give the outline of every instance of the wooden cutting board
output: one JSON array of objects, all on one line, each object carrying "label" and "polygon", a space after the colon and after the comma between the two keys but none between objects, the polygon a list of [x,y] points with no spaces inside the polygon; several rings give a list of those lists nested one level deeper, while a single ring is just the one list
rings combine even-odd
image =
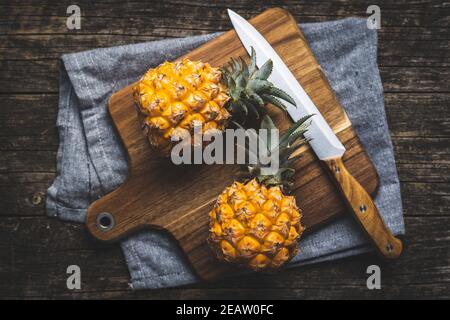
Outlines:
[{"label": "wooden cutting board", "polygon": [[[87,226],[94,237],[104,241],[114,241],[145,227],[164,229],[176,239],[197,275],[204,279],[216,278],[224,274],[228,275],[238,271],[215,260],[206,243],[208,232],[208,213],[217,197],[223,189],[231,184],[238,171],[237,165],[173,165],[169,159],[158,158],[151,150],[148,142],[141,130],[133,102],[131,85],[112,95],[109,104],[110,114],[129,156],[129,175],[127,180],[117,189],[94,202],[88,209]],[[336,98],[295,20],[287,11],[277,8],[267,10],[250,21],[273,46],[294,74],[346,147],[344,162],[349,171],[370,193],[374,193],[378,185],[377,174],[354,131],[348,118]],[[344,203],[315,156],[306,146],[302,156],[296,163],[295,195],[304,215],[303,222],[309,232],[346,211]],[[214,66],[222,66],[232,57],[249,57],[233,29],[187,54],[188,58],[208,62]],[[280,130],[286,129],[291,123],[290,119],[283,113],[271,108],[270,112]]]}]

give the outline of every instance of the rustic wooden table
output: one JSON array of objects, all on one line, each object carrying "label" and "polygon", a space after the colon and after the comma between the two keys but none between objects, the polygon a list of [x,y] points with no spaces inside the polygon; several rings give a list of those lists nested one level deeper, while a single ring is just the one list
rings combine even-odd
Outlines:
[{"label": "rustic wooden table", "polygon": [[[66,9],[73,1],[2,0],[0,14],[0,298],[245,298],[450,298],[450,292],[450,59],[450,6],[444,1],[376,1],[381,10],[382,27],[379,31],[379,63],[385,91],[385,103],[400,176],[407,233],[404,239],[406,246],[402,259],[386,263],[371,254],[290,270],[271,276],[250,276],[172,289],[132,292],[128,285],[129,277],[120,248],[116,245],[105,246],[93,241],[83,225],[66,223],[47,218],[45,214],[45,192],[55,176],[55,164],[58,139],[56,124],[58,97],[58,59],[61,54],[99,47],[135,43],[171,37],[180,37],[231,29],[225,9],[229,7],[248,18],[268,7],[279,6],[287,8],[299,22],[318,22],[353,16],[367,17],[366,10],[373,1],[347,1],[339,0],[317,1],[199,1],[172,0],[144,2],[140,1],[76,1],[82,10],[81,30],[68,30],[66,26]],[[82,269],[82,290],[70,291],[66,288],[66,267],[77,263]],[[366,286],[366,267],[372,264],[380,264],[382,273],[382,290],[368,290]]]}]

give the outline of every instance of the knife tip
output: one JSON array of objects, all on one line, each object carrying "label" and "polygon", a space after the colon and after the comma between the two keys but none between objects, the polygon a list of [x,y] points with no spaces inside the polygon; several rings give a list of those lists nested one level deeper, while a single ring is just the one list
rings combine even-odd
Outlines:
[{"label": "knife tip", "polygon": [[228,8],[227,7],[227,12],[230,17],[234,15],[237,15],[234,11]]}]

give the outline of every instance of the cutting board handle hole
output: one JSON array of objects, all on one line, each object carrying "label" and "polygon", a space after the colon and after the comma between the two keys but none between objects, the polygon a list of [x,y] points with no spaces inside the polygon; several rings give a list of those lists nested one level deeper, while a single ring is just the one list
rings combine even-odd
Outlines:
[{"label": "cutting board handle hole", "polygon": [[106,232],[110,230],[114,227],[115,223],[114,217],[109,213],[107,212],[102,212],[97,215],[96,224],[98,229],[104,232]]}]

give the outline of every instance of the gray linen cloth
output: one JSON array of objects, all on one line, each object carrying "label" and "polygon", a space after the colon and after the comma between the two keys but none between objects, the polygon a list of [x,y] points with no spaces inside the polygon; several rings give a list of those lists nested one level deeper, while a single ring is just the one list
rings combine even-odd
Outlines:
[{"label": "gray linen cloth", "polygon": [[[60,86],[59,111],[57,122],[60,138],[60,144],[57,156],[57,177],[47,193],[47,215],[70,221],[84,222],[87,208],[89,204],[119,186],[127,176],[127,162],[125,153],[114,130],[106,108],[107,102],[112,93],[137,80],[148,68],[153,67],[166,60],[174,59],[218,35],[212,34],[179,39],[172,39],[118,47],[99,49],[62,56]],[[395,234],[404,234],[404,228],[399,183],[394,158],[392,143],[389,135],[383,101],[383,91],[377,64],[377,32],[367,28],[365,19],[350,18],[342,20],[322,23],[301,24],[301,27],[340,101],[345,108],[360,138],[379,173],[381,184],[375,201],[387,224]],[[136,289],[176,286],[198,281],[181,257],[178,247],[164,233],[148,230],[131,236],[121,243],[131,277],[131,286]],[[300,253],[289,263],[288,267],[335,259],[368,251],[370,247],[358,226],[349,216],[344,216],[318,231],[300,239]]]}]

